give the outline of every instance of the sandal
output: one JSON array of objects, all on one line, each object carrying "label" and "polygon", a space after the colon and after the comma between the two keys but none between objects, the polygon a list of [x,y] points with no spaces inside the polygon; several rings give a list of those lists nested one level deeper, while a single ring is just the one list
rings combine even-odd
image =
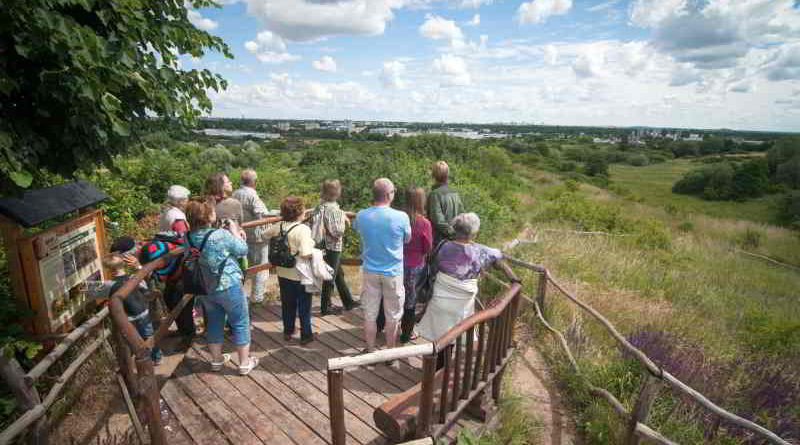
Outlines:
[{"label": "sandal", "polygon": [[222,370],[226,362],[230,361],[231,355],[226,353],[227,354],[223,354],[223,361],[221,362],[210,362],[212,372],[218,372]]},{"label": "sandal", "polygon": [[249,358],[249,362],[248,364],[243,366],[239,366],[239,374],[244,376],[248,374],[258,365],[259,361],[260,360],[256,357],[250,356]]}]

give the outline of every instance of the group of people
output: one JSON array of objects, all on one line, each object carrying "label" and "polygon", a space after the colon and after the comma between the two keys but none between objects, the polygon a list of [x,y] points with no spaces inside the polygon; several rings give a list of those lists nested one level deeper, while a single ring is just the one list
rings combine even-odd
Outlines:
[{"label": "group of people", "polygon": [[[448,186],[449,168],[444,160],[434,163],[431,173],[436,184],[428,195],[420,186],[406,189],[404,212],[392,207],[397,191],[389,178],[376,179],[372,186],[373,205],[356,213],[345,212],[337,205],[343,188],[337,179],[323,181],[320,204],[308,211],[302,198],[290,196],[282,200],[279,212],[270,212],[256,191],[257,172],[245,169],[241,174],[241,188],[235,191],[228,176],[219,172],[207,178],[204,200],[190,200],[190,190],[176,184],[168,188],[166,205],[159,222],[160,234],[152,241],[138,246],[127,236],[115,241],[105,265],[115,271],[117,287],[126,279],[124,266],[149,262],[180,246],[195,250],[216,275],[215,288],[196,298],[203,309],[212,370],[220,370],[232,356],[222,353],[225,326],[229,327],[238,358],[240,374],[248,374],[259,362],[250,353],[250,304],[264,301],[268,271],[256,272],[249,294],[245,295],[244,272],[247,266],[273,262],[278,277],[284,339],[292,342],[299,318],[300,345],[315,341],[311,321],[312,293],[320,293],[320,316],[324,316],[363,306],[366,353],[375,350],[379,322],[384,329],[387,347],[394,347],[398,338],[405,343],[419,335],[434,340],[474,312],[478,276],[485,267],[498,266],[516,281],[514,274],[502,260],[502,252],[474,242],[481,223],[476,213],[465,213],[459,194]],[[349,225],[360,234],[363,278],[360,302],[353,299],[341,266],[343,238]],[[152,275],[164,283],[164,301],[171,310],[182,300],[184,291],[179,276],[181,267],[176,257]],[[130,319],[145,339],[153,334],[142,289],[136,289],[124,301]],[[183,347],[189,347],[195,334],[194,303],[190,301],[176,319],[179,335],[183,336]],[[433,292],[418,323],[417,290],[422,270],[432,270]],[[280,215],[280,223],[250,225],[242,230],[242,224]],[[331,300],[333,289],[337,288],[343,307],[333,307]],[[161,352],[153,347],[153,359],[159,361]]]}]

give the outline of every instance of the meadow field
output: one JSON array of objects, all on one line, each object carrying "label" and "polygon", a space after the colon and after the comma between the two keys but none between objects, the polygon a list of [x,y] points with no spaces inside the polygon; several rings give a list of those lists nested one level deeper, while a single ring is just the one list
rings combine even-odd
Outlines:
[{"label": "meadow field", "polygon": [[[549,268],[557,280],[603,313],[635,344],[666,369],[722,406],[760,423],[787,437],[800,437],[800,306],[798,302],[800,272],[740,254],[743,249],[800,265],[800,238],[796,232],[763,223],[766,203],[712,202],[670,194],[671,180],[692,166],[688,161],[675,161],[647,167],[612,167],[611,181],[626,184],[636,196],[621,196],[593,186],[564,182],[550,173],[530,172],[532,203],[528,208],[530,225],[540,232],[539,243],[520,246],[513,254]],[[563,330],[585,374],[593,384],[609,389],[630,408],[639,387],[640,366],[624,356],[601,325],[581,312],[551,289],[547,310],[558,328]],[[651,426],[679,443],[751,443],[748,435],[707,415],[695,405],[663,388],[652,412]],[[624,428],[616,415],[605,403],[589,396],[582,381],[575,376],[550,336],[543,329],[539,332],[548,350],[553,369],[570,400],[587,443],[622,443]],[[575,234],[569,230],[607,231],[608,236]],[[761,211],[748,218],[726,218],[724,216]]]},{"label": "meadow field", "polygon": [[689,171],[702,165],[697,159],[687,159],[683,158],[639,167],[621,164],[614,164],[608,169],[612,187],[628,192],[631,196],[646,204],[673,208],[681,211],[708,215],[713,217],[746,220],[767,223],[774,221],[778,195],[769,195],[743,202],[725,201],[708,201],[695,196],[675,194],[671,191],[673,184]]}]

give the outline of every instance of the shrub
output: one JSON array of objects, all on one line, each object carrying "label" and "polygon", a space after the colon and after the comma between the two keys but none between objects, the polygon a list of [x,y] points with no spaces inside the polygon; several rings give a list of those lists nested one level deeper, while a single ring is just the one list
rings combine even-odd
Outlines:
[{"label": "shrub", "polygon": [[692,222],[688,221],[684,221],[678,225],[677,229],[682,232],[687,233],[693,230],[694,230],[694,225]]},{"label": "shrub", "polygon": [[649,158],[644,154],[635,154],[628,157],[627,161],[630,165],[635,166],[644,166],[649,164]]},{"label": "shrub", "polygon": [[793,191],[788,193],[780,200],[778,208],[778,215],[779,222],[789,225],[793,225],[800,229],[800,191]]},{"label": "shrub", "polygon": [[586,163],[585,170],[587,175],[592,176],[608,176],[608,162],[604,153],[600,152],[593,152],[589,158]]},{"label": "shrub", "polygon": [[760,231],[752,228],[748,228],[736,238],[736,243],[743,248],[748,249],[754,249],[759,247],[762,243],[764,236],[764,234]]}]

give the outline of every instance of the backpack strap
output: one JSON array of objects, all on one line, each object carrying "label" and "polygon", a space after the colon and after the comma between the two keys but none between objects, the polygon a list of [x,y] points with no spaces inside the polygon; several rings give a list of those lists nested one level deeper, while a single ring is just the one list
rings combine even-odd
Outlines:
[{"label": "backpack strap", "polygon": [[[204,236],[199,248],[197,250],[202,251],[206,244],[206,243],[211,235],[219,229],[213,229],[215,230],[211,230]],[[191,240],[191,237],[187,234],[186,238],[188,243],[190,247],[195,248],[195,247]]]}]

